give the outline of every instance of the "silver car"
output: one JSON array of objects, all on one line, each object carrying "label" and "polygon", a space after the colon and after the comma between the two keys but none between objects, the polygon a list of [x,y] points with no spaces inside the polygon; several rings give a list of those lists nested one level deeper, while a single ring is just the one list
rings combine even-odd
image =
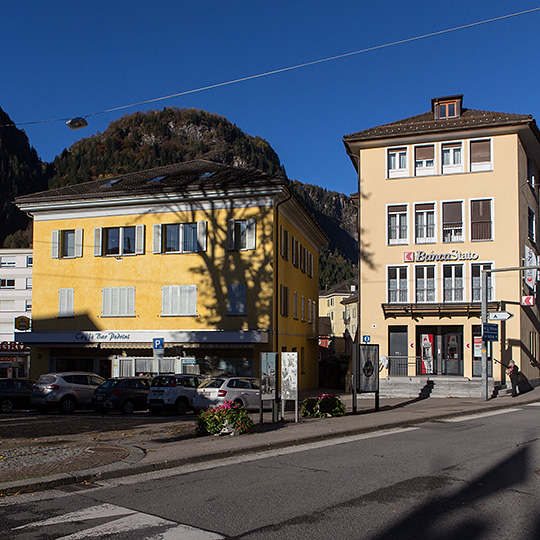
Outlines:
[{"label": "silver car", "polygon": [[203,409],[209,406],[213,406],[222,404],[226,401],[230,401],[244,407],[249,410],[258,410],[260,405],[260,386],[259,379],[251,377],[216,377],[207,379],[201,383],[197,389],[193,402],[194,409]]},{"label": "silver car", "polygon": [[64,414],[70,414],[77,408],[86,408],[91,406],[92,398],[95,389],[103,383],[105,379],[94,373],[82,372],[64,372],[60,373],[51,373],[42,375],[32,389],[31,404],[42,412],[46,412],[51,409],[57,409]]}]

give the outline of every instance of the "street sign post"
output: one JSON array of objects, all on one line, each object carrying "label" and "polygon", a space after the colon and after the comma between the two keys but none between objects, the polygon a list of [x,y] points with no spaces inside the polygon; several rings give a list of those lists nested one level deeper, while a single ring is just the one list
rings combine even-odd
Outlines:
[{"label": "street sign post", "polygon": [[505,321],[513,317],[513,314],[506,311],[497,311],[493,312],[488,312],[488,317],[490,321]]}]

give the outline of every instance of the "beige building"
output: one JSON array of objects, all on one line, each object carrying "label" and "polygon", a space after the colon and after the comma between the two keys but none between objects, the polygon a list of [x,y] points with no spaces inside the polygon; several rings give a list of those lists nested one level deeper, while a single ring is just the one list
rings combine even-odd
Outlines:
[{"label": "beige building", "polygon": [[[361,268],[359,335],[367,335],[380,346],[380,354],[389,357],[389,366],[381,372],[382,380],[408,376],[412,384],[417,379],[456,381],[455,387],[481,378],[481,271],[536,264],[538,253],[538,175],[540,160],[540,131],[530,115],[498,113],[465,108],[462,95],[432,99],[431,110],[422,114],[355,133],[344,137],[345,147],[359,176],[361,245],[363,256]],[[509,311],[514,316],[505,322],[498,322],[499,340],[492,343],[488,368],[491,382],[505,381],[505,365],[512,357],[529,380],[539,379],[538,347],[539,317],[538,306],[522,306],[523,297],[535,302],[536,271],[492,273],[488,285],[489,311]]]}]

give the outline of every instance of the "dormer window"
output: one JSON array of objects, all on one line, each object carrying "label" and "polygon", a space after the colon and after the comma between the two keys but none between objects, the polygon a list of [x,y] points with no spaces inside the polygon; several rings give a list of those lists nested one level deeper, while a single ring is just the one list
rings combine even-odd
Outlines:
[{"label": "dormer window", "polygon": [[450,118],[457,117],[457,101],[452,102],[444,103],[439,104],[439,118],[443,119],[446,118]]},{"label": "dormer window", "polygon": [[462,95],[458,95],[452,96],[432,99],[432,109],[435,120],[442,119],[456,118],[461,116],[462,108]]}]

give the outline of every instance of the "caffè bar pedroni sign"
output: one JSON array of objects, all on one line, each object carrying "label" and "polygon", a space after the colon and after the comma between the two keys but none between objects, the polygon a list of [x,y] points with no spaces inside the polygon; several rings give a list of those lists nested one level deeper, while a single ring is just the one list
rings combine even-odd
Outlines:
[{"label": "caff\u00e8 bar pedroni sign", "polygon": [[460,261],[467,261],[476,260],[480,257],[477,253],[470,251],[466,252],[462,252],[456,249],[454,249],[446,253],[436,253],[433,251],[428,252],[422,251],[416,251],[404,252],[404,262],[417,262]]}]

